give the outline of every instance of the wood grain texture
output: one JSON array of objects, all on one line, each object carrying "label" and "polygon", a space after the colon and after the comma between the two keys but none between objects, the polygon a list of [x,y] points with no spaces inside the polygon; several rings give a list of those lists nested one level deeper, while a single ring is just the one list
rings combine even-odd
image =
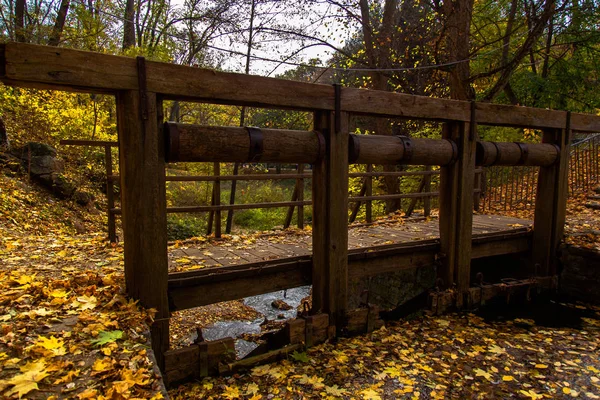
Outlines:
[{"label": "wood grain texture", "polygon": [[[138,299],[144,307],[157,309],[156,322],[169,318],[167,295],[168,270],[166,224],[166,194],[164,180],[165,173],[164,154],[164,142],[162,131],[162,104],[154,93],[147,93],[148,120],[140,118],[141,101],[138,91],[123,91],[117,97],[117,118],[120,154],[121,202],[124,246],[125,279],[127,294],[134,299]],[[160,327],[153,327],[152,345],[161,369],[163,365],[163,353],[168,347],[169,339],[168,324],[160,324]]]},{"label": "wood grain texture", "polygon": [[[228,73],[205,69],[150,61],[146,61],[147,77],[147,90],[165,95],[165,99],[173,99],[254,106],[330,111],[334,110],[334,90],[330,85],[314,84],[240,74]],[[136,61],[132,58],[61,48],[11,42],[0,46],[0,66],[1,80],[8,85],[64,90],[106,92],[138,89]],[[448,121],[470,121],[470,102],[352,88],[342,88],[341,110],[350,113],[403,118]],[[537,128],[565,128],[566,112],[478,102],[476,122],[481,124]],[[600,131],[600,117],[586,114],[572,114],[571,130],[593,132]]]}]

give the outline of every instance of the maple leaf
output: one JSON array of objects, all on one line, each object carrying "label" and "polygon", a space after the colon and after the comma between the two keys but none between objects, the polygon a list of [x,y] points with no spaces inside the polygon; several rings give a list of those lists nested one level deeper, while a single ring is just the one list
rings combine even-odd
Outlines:
[{"label": "maple leaf", "polygon": [[324,380],[324,378],[321,378],[315,375],[314,375],[310,377],[305,374],[304,373],[299,381],[300,384],[304,384],[313,386],[315,389],[319,389],[324,387],[326,386],[322,383]]},{"label": "maple leaf", "polygon": [[349,393],[344,389],[339,388],[337,384],[333,386],[325,386],[325,392],[329,395],[337,397],[341,397]]},{"label": "maple leaf", "polygon": [[240,394],[239,389],[237,386],[225,386],[225,390],[222,395],[224,397],[227,399],[235,399],[240,398]]},{"label": "maple leaf", "polygon": [[506,353],[506,350],[503,348],[496,345],[493,345],[488,348],[488,351],[497,354],[502,354]]},{"label": "maple leaf", "polygon": [[82,400],[87,399],[94,399],[98,398],[98,394],[97,390],[89,388],[82,392],[77,395],[78,399]]},{"label": "maple leaf", "polygon": [[96,359],[91,369],[95,372],[106,372],[112,369],[112,360],[107,357],[103,359]]},{"label": "maple leaf", "polygon": [[6,385],[12,385],[15,386],[6,393],[8,397],[16,394],[20,397],[32,391],[38,389],[38,385],[37,383],[47,376],[46,366],[45,361],[42,360],[28,363],[20,368],[21,374],[17,375],[6,381],[0,381],[1,384]]},{"label": "maple leaf", "polygon": [[246,395],[253,395],[259,392],[259,386],[255,383],[250,383],[247,387],[245,392],[243,393]]},{"label": "maple leaf", "polygon": [[370,388],[368,389],[366,389],[360,392],[365,400],[381,400],[381,396],[374,390]]},{"label": "maple leaf", "polygon": [[502,378],[502,380],[506,382],[513,381],[514,379],[514,377],[510,375],[504,375]]},{"label": "maple leaf", "polygon": [[72,303],[74,307],[79,307],[79,310],[84,311],[84,310],[93,309],[96,307],[97,303],[97,298],[94,296],[87,296],[83,296],[77,297],[76,301]]},{"label": "maple leaf", "polygon": [[144,373],[147,372],[143,369],[139,369],[135,372],[129,369],[124,369],[121,374],[122,380],[128,383],[132,386],[136,385],[143,386],[148,384],[149,382],[148,376]]},{"label": "maple leaf", "polygon": [[64,341],[58,339],[53,336],[46,338],[42,336],[39,336],[36,345],[41,347],[47,350],[50,350],[53,355],[56,356],[64,355],[66,353],[66,349],[64,347]]},{"label": "maple leaf", "polygon": [[295,351],[294,352],[291,356],[294,360],[302,362],[309,362],[310,360],[306,353],[307,352],[298,353],[300,352]]},{"label": "maple leaf", "polygon": [[59,385],[59,384],[72,382],[73,378],[79,376],[81,371],[79,370],[75,370],[73,371],[69,371],[66,375],[59,379],[55,380],[53,384],[55,385]]},{"label": "maple leaf", "polygon": [[123,332],[119,330],[112,331],[103,331],[99,332],[98,337],[90,341],[97,346],[101,346],[110,343],[115,342],[123,337]]}]

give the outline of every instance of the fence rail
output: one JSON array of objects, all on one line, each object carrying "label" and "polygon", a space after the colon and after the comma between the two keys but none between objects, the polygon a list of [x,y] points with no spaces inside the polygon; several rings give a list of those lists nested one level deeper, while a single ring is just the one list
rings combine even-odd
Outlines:
[{"label": "fence rail", "polygon": [[[480,206],[483,211],[533,210],[535,206],[537,180],[540,167],[524,166],[494,166],[484,168],[483,177],[484,181]],[[600,182],[600,134],[591,134],[589,135],[575,137],[570,146],[568,185],[569,195],[591,189]]]}]

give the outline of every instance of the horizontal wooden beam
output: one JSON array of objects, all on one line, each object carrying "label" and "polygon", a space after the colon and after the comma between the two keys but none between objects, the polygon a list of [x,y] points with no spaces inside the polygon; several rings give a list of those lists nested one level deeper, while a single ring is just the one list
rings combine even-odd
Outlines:
[{"label": "horizontal wooden beam", "polygon": [[[169,300],[171,312],[236,299],[311,284],[312,257],[308,255],[286,259],[272,260],[248,264],[224,267],[208,268],[197,271],[192,271],[169,274]],[[351,249],[348,256],[349,278],[355,279],[408,269],[433,265],[440,248],[439,239],[433,239],[422,241],[378,246],[365,249]],[[526,227],[507,232],[474,236],[472,255],[473,259],[528,251],[531,233]]]},{"label": "horizontal wooden beam", "polygon": [[[225,72],[152,61],[145,61],[147,90],[171,99],[289,109],[333,111],[335,107],[334,90],[332,86]],[[132,58],[69,49],[12,42],[0,45],[0,80],[9,85],[51,89],[111,93],[124,90],[138,90],[138,72],[136,60]],[[352,88],[341,88],[341,111],[367,115],[415,119],[468,122],[471,118],[471,106],[469,102]],[[537,128],[564,128],[566,124],[566,112],[515,106],[477,103],[475,122],[480,124]],[[587,132],[600,132],[600,117],[589,114],[572,113],[570,129]]]},{"label": "horizontal wooden beam", "polygon": [[87,146],[96,146],[103,147],[107,146],[114,147],[118,147],[118,142],[114,141],[105,141],[85,140],[81,140],[65,139],[59,141],[60,145],[64,145]]}]

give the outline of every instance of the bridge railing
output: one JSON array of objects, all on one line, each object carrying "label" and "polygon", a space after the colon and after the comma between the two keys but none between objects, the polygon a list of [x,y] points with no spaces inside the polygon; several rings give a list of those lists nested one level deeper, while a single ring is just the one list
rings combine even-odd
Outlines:
[{"label": "bridge railing", "polygon": [[[480,207],[483,212],[495,212],[525,210],[531,210],[535,209],[536,191],[538,180],[539,167],[533,166],[491,166],[484,169],[483,177],[484,181],[480,203]],[[592,189],[600,183],[600,134],[577,135],[571,142],[569,158],[569,170],[568,183],[569,195]]]}]

